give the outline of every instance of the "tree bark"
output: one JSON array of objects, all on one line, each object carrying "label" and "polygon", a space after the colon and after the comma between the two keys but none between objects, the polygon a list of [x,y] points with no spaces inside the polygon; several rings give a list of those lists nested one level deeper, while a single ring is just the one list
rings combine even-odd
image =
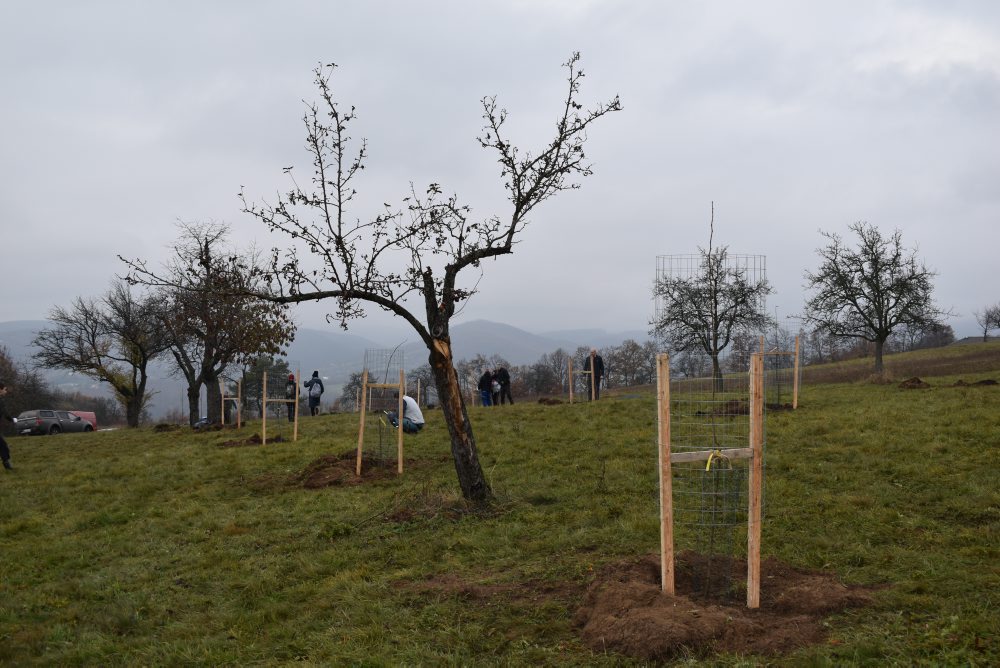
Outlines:
[{"label": "tree bark", "polygon": [[217,375],[210,376],[206,375],[204,383],[206,389],[207,405],[207,416],[210,424],[221,423],[221,392]]},{"label": "tree bark", "polygon": [[724,388],[724,381],[719,360],[719,355],[716,353],[711,355],[712,363],[714,392],[719,393],[723,392]]},{"label": "tree bark", "polygon": [[884,371],[883,358],[884,339],[875,341],[875,375],[882,375]]},{"label": "tree bark", "polygon": [[125,400],[126,420],[127,426],[133,428],[138,427],[141,415],[141,408],[142,400],[141,396],[130,396]]},{"label": "tree bark", "polygon": [[474,437],[455,369],[449,340],[434,338],[429,360],[433,372],[441,406],[448,426],[451,440],[451,448],[457,475],[465,499],[481,503],[490,501],[494,496],[486,480],[479,460]]},{"label": "tree bark", "polygon": [[189,410],[189,425],[192,426],[200,419],[199,411],[200,413],[200,383],[189,383],[187,390],[187,395]]}]

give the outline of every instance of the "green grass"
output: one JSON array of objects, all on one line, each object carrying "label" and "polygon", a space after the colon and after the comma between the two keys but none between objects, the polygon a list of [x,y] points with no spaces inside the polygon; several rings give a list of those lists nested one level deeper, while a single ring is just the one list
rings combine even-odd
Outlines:
[{"label": "green grass", "polygon": [[[12,665],[345,664],[380,665],[632,665],[626,657],[593,653],[581,644],[570,620],[594,569],[607,562],[658,550],[655,397],[630,390],[629,396],[589,404],[471,408],[483,465],[501,501],[488,512],[472,512],[461,502],[441,413],[427,410],[428,428],[405,441],[409,466],[403,476],[352,486],[311,490],[275,484],[323,454],[347,452],[356,444],[356,415],[303,418],[299,441],[258,447],[218,448],[235,433],[129,431],[10,439],[16,471],[0,478],[0,662]],[[767,510],[762,551],[796,566],[830,570],[847,582],[878,586],[875,605],[829,618],[829,641],[768,662],[792,665],[995,665],[1000,663],[1000,475],[1000,387],[947,388],[960,376],[917,373],[934,387],[906,392],[891,385],[847,384],[809,385],[808,374],[798,411],[768,416]],[[965,381],[1000,377],[1000,347],[990,359]],[[744,665],[755,657],[717,656],[700,659],[710,665]],[[935,361],[928,368],[961,373],[961,360],[949,365]],[[242,438],[259,431],[259,424],[243,428]]]}]

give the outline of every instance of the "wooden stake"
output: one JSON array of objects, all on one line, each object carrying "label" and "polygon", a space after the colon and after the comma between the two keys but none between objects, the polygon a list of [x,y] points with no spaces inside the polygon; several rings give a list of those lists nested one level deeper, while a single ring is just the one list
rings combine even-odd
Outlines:
[{"label": "wooden stake", "polygon": [[224,426],[225,424],[225,410],[226,394],[224,384],[224,380],[220,378],[219,383],[221,402],[221,425]]},{"label": "wooden stake", "polygon": [[795,338],[795,344],[793,372],[793,410],[797,408],[799,389],[799,375],[800,353],[800,344],[799,337],[798,334]]},{"label": "wooden stake", "polygon": [[397,417],[397,436],[398,440],[397,453],[397,474],[403,474],[403,437],[404,433],[403,429],[404,415],[405,378],[403,369],[400,369],[399,374],[398,408]]},{"label": "wooden stake", "polygon": [[356,475],[361,476],[362,461],[363,443],[365,425],[365,417],[368,392],[367,384],[368,374],[367,368],[363,372],[362,382],[359,431],[358,442],[356,466]]},{"label": "wooden stake", "polygon": [[670,383],[669,356],[665,354],[657,354],[658,437],[661,529],[661,587],[663,592],[670,595],[675,595],[673,526],[671,449],[670,420]]},{"label": "wooden stake", "polygon": [[[297,433],[299,417],[300,392],[299,385],[301,378],[301,370],[300,366],[297,370],[296,376],[294,404],[293,441],[297,441]],[[292,409],[293,407],[288,407]]]},{"label": "wooden stake", "polygon": [[748,505],[748,542],[747,607],[758,608],[760,604],[760,561],[761,527],[763,435],[763,375],[764,367],[762,354],[756,354],[751,357],[750,438],[750,447],[753,451],[750,469]]},{"label": "wooden stake", "polygon": [[263,379],[262,392],[262,445],[266,445],[266,428],[267,406],[267,373],[265,370],[262,375]]},{"label": "wooden stake", "polygon": [[241,398],[242,396],[241,389],[242,391],[242,384],[241,380],[237,380],[237,403],[236,407],[237,411],[237,430],[241,429],[241,424],[242,402]]},{"label": "wooden stake", "polygon": [[595,353],[592,349],[590,352],[590,401],[597,401],[597,370],[594,366],[594,357]]},{"label": "wooden stake", "polygon": [[572,404],[574,395],[573,388],[573,362],[571,356],[568,360],[568,375],[569,397],[569,403]]}]

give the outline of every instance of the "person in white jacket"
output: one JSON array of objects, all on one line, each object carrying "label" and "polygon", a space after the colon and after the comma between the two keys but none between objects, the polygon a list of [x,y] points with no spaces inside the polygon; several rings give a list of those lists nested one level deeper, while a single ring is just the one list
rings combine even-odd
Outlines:
[{"label": "person in white jacket", "polygon": [[[402,423],[404,432],[414,434],[419,432],[423,428],[425,421],[421,411],[416,401],[411,396],[403,395],[403,418]],[[386,415],[394,427],[398,427],[398,417],[396,411],[387,411]],[[398,392],[395,396],[398,400]]]}]

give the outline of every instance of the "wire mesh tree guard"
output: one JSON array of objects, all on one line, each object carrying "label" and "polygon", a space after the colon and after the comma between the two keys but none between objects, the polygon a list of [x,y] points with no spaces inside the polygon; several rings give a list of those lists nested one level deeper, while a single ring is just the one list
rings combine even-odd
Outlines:
[{"label": "wire mesh tree guard", "polygon": [[[364,458],[382,463],[388,461],[392,440],[396,444],[397,473],[403,474],[403,397],[405,393],[405,374],[403,352],[398,347],[394,349],[366,349],[362,376],[359,429],[356,466],[356,474],[360,477]],[[397,426],[393,427],[387,416],[388,411],[396,412]]]},{"label": "wire mesh tree guard", "polygon": [[747,567],[746,598],[748,608],[759,608],[760,566],[760,546],[764,469],[764,353],[751,354],[750,372],[724,374],[720,388],[717,378],[671,379],[669,355],[661,353],[657,357],[658,438],[661,520],[661,579],[663,592],[675,594],[675,538],[704,556],[702,572],[694,574],[696,593],[705,596],[733,596],[740,593],[733,575],[734,565],[742,550],[740,546],[745,538]]}]

